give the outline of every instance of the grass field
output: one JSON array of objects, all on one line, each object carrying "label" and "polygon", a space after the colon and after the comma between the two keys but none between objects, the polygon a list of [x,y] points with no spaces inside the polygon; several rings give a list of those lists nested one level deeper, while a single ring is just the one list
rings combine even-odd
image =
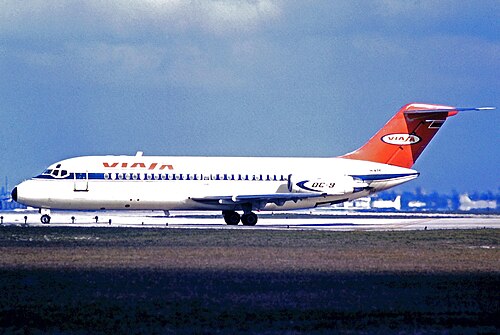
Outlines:
[{"label": "grass field", "polygon": [[499,230],[448,230],[401,232],[344,232],[233,230],[96,228],[36,228],[2,227],[0,233],[0,328],[5,333],[168,333],[177,334],[208,333],[231,334],[237,333],[260,334],[399,333],[471,333],[498,333],[500,326],[500,255],[499,250],[500,234]]}]

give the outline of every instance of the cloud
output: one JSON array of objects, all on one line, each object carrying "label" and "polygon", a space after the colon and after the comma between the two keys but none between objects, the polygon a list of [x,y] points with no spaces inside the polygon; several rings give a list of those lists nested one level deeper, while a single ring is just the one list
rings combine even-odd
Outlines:
[{"label": "cloud", "polygon": [[241,62],[233,52],[233,46],[250,37],[261,28],[280,17],[282,8],[282,1],[268,0],[216,0],[210,1],[156,0],[103,1],[93,0],[68,2],[45,0],[35,0],[27,2],[0,1],[0,35],[6,42],[0,49],[6,55],[40,71],[55,73],[61,71],[94,84],[115,85],[169,85],[185,87],[214,87],[214,83],[221,87],[236,87],[242,84],[237,67],[232,66]]},{"label": "cloud", "polygon": [[369,57],[379,58],[382,57],[406,57],[410,51],[393,39],[387,38],[383,36],[379,35],[369,35],[360,35],[353,37],[352,41],[352,45],[354,49],[366,54]]},{"label": "cloud", "polygon": [[106,84],[114,84],[127,85],[127,81],[134,81],[138,83],[145,81],[155,81],[154,73],[157,73],[162,63],[164,55],[164,48],[150,45],[110,44],[101,43],[81,44],[71,44],[67,46],[66,53],[76,61],[71,62],[76,66],[77,71],[86,79],[92,82],[100,82]]},{"label": "cloud", "polygon": [[426,0],[405,1],[395,0],[380,0],[376,2],[378,9],[378,13],[384,16],[397,16],[401,15],[408,16],[429,16],[427,15],[435,16],[443,16],[442,9],[451,8],[454,6],[450,6],[450,2],[455,2],[451,0],[438,1]]},{"label": "cloud", "polygon": [[214,0],[210,1],[156,0],[103,1],[93,0],[64,2],[66,1],[35,0],[26,2],[8,1],[0,2],[0,34],[15,35],[29,35],[34,34],[44,38],[50,38],[51,34],[58,36],[77,36],[82,39],[109,34],[115,37],[127,38],[147,33],[159,34],[184,33],[193,31],[219,35],[234,34],[252,31],[269,21],[278,18],[281,12],[281,2],[270,0]]},{"label": "cloud", "polygon": [[498,9],[498,1],[494,0],[484,0],[480,2],[468,0],[459,1],[447,0],[438,1],[428,0],[402,1],[394,0],[377,0],[372,14],[375,20],[379,22],[378,30],[384,32],[388,31],[397,34],[411,36],[438,35],[442,34],[476,36],[482,36],[491,34],[495,29],[500,29],[500,17]]},{"label": "cloud", "polygon": [[149,22],[164,30],[186,30],[200,28],[205,32],[223,34],[245,31],[257,28],[260,23],[280,15],[279,2],[270,0],[241,0],[237,1],[229,0],[196,1],[166,0],[161,1],[157,0],[139,1],[128,1],[125,6],[122,2],[111,2],[103,5],[101,1],[92,1],[89,6],[96,11],[100,11],[108,18],[123,30],[127,30],[131,24],[144,21]]}]

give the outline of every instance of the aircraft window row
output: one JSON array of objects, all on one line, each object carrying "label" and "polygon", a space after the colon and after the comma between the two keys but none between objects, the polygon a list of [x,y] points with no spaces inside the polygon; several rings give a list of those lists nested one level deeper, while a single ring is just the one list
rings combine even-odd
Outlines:
[{"label": "aircraft window row", "polygon": [[160,174],[146,173],[148,174],[140,173],[104,173],[104,179],[109,180],[229,180],[236,181],[234,180],[243,181],[288,181],[287,177],[284,175],[258,174],[249,175],[247,174],[211,174],[207,175],[199,174]]}]

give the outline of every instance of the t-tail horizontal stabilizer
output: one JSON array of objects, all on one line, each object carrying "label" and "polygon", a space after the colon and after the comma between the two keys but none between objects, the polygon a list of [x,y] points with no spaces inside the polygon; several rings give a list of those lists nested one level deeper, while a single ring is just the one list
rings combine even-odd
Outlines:
[{"label": "t-tail horizontal stabilizer", "polygon": [[[497,108],[493,107],[450,107],[452,108],[444,109],[433,109],[432,112],[456,112],[452,115],[454,115],[458,112],[467,111],[479,111],[490,110],[494,110]],[[429,113],[429,109],[414,109],[416,110],[411,110],[405,111],[405,114]]]}]

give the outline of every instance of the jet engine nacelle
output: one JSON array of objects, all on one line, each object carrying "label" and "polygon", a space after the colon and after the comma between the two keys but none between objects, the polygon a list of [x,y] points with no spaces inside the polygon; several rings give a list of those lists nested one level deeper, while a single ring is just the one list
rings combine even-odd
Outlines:
[{"label": "jet engine nacelle", "polygon": [[365,183],[357,180],[350,176],[344,176],[321,178],[316,178],[312,179],[296,177],[290,174],[288,186],[290,192],[297,193],[316,193],[332,195],[339,195],[349,193],[353,193],[369,186]]}]

